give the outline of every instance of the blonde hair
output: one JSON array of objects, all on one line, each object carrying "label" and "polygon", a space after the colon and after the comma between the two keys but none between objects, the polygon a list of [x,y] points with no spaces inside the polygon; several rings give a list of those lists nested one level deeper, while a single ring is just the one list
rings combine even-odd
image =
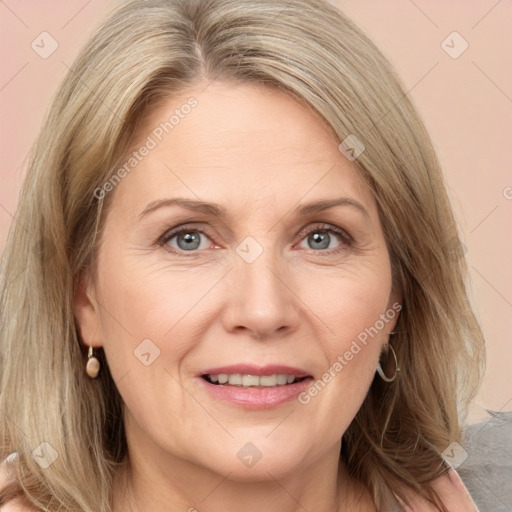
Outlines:
[{"label": "blonde hair", "polygon": [[[95,382],[88,379],[84,370],[86,353],[74,322],[72,301],[80,274],[94,271],[94,258],[110,195],[99,200],[93,192],[108,180],[123,160],[138,122],[159,102],[205,79],[261,83],[295,96],[319,115],[340,141],[354,134],[366,147],[354,162],[376,198],[392,264],[394,286],[403,295],[403,307],[392,340],[402,370],[398,379],[390,385],[375,377],[364,403],[344,435],[341,454],[351,475],[367,486],[379,510],[386,504],[391,490],[407,502],[406,488],[445,508],[429,484],[445,471],[441,452],[461,435],[462,417],[482,378],[484,355],[482,332],[469,304],[466,288],[467,270],[454,217],[447,197],[439,163],[424,125],[388,61],[364,33],[333,6],[319,0],[134,0],[122,3],[99,28],[77,58],[58,91],[33,151],[3,258],[0,304],[1,311],[0,458],[17,450],[16,482],[1,491],[5,501],[21,490],[40,509],[94,512],[111,510],[113,474],[127,452],[119,394],[103,358],[103,371]],[[59,455],[50,467],[42,468],[30,454],[43,442]]]}]

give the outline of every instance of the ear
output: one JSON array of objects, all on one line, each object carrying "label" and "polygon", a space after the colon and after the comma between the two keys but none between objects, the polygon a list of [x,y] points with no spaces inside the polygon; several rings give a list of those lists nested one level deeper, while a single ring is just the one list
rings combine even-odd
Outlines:
[{"label": "ear", "polygon": [[73,310],[82,343],[87,346],[99,347],[103,345],[100,309],[99,305],[95,298],[95,291],[93,286],[86,274],[80,274],[77,282],[75,294],[73,300]]},{"label": "ear", "polygon": [[394,287],[391,292],[389,298],[386,311],[386,316],[390,319],[388,323],[386,328],[386,332],[390,332],[394,331],[399,318],[400,312],[403,308],[402,302],[403,302],[403,293]]}]

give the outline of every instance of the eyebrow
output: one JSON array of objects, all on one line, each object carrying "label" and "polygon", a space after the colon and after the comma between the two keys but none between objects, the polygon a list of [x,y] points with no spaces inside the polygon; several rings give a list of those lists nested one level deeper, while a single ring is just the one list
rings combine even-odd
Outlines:
[{"label": "eyebrow", "polygon": [[[223,219],[227,217],[227,210],[222,206],[215,203],[185,198],[169,198],[152,201],[146,207],[139,215],[139,219],[156,210],[164,207],[179,206],[194,211],[198,211],[216,217]],[[349,206],[355,208],[366,217],[370,220],[370,215],[363,205],[354,199],[349,197],[339,197],[341,198],[330,199],[307,203],[301,205],[295,209],[296,213],[302,217],[317,213],[339,206]]]}]

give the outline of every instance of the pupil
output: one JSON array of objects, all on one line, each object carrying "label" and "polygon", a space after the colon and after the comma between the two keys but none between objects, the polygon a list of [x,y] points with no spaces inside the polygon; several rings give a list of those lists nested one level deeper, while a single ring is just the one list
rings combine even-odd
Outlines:
[{"label": "pupil", "polygon": [[326,233],[314,233],[312,236],[315,243],[320,243],[322,247],[316,247],[319,248],[327,248],[329,244],[329,235]]},{"label": "pupil", "polygon": [[[180,238],[186,242],[185,248],[186,247],[188,249],[193,248],[191,249],[196,249],[198,246],[199,242],[199,238],[196,234],[186,233],[180,237]],[[194,243],[196,244],[194,247]]]}]

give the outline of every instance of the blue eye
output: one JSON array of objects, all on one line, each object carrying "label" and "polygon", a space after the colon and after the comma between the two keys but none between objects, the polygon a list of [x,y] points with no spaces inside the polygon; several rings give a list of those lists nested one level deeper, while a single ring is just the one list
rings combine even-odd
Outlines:
[{"label": "blue eye", "polygon": [[[327,255],[336,254],[349,248],[353,243],[352,237],[345,231],[332,225],[325,224],[314,226],[300,233],[301,239],[304,238],[310,251]],[[202,243],[202,237],[209,240],[210,238],[205,232],[196,228],[188,226],[184,226],[165,233],[159,242],[159,244],[169,249],[174,253],[185,256],[194,256],[199,251],[207,248]],[[339,240],[338,245],[333,248],[329,248],[333,238]]]},{"label": "blue eye", "polygon": [[[333,225],[327,224],[320,224],[307,229],[299,234],[301,237],[305,237],[305,240],[311,252],[318,253],[322,256],[329,256],[338,254],[351,248],[354,244],[354,240],[350,234],[344,230]],[[332,234],[341,242],[333,248],[328,248],[333,238]]]},{"label": "blue eye", "polygon": [[[347,245],[350,245],[350,240],[349,235],[342,230],[332,227],[316,227],[307,231],[305,241],[309,246],[309,248],[316,252],[325,252],[328,254],[332,254],[337,253],[347,248]],[[335,248],[329,248],[329,247],[333,239],[337,238],[341,240]],[[323,249],[329,249],[326,251]]]},{"label": "blue eye", "polygon": [[176,239],[177,249],[187,252],[199,250],[201,243],[201,236],[207,237],[202,231],[195,229],[188,228],[184,227],[170,233],[164,241],[168,246],[172,240]]}]

